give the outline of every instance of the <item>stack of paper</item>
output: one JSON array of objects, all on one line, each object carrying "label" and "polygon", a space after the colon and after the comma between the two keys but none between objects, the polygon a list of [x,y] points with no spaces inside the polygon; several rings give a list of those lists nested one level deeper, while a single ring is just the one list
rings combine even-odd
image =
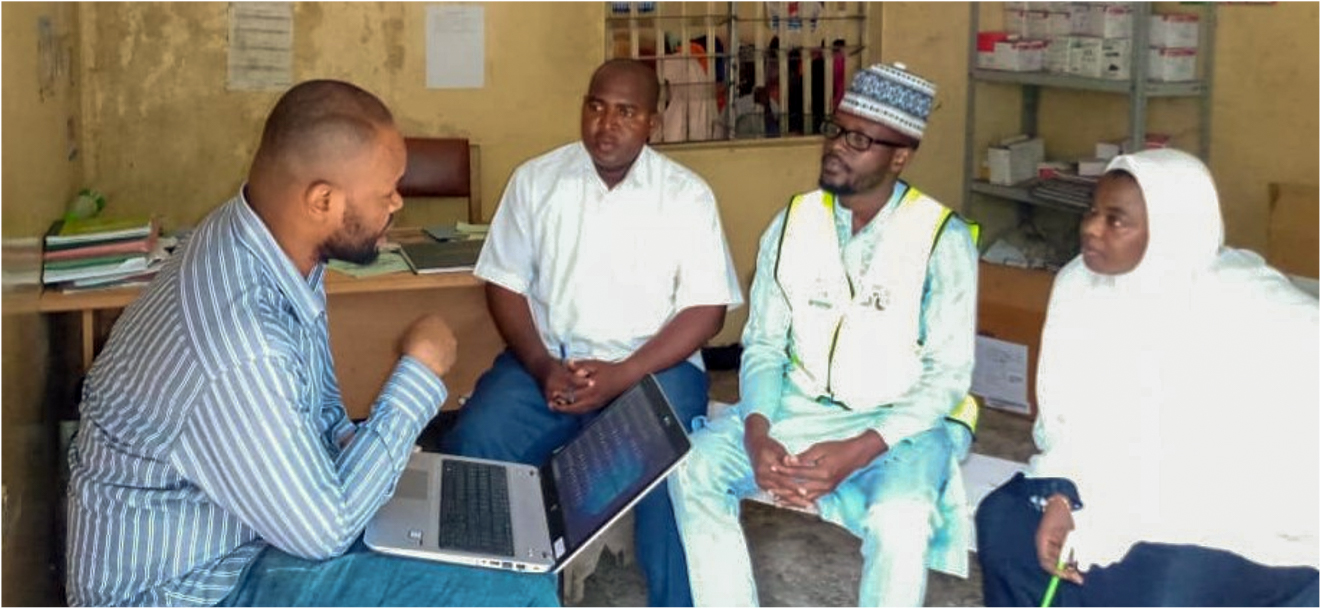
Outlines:
[{"label": "stack of paper", "polygon": [[129,282],[142,282],[158,271],[167,253],[167,245],[173,245],[172,238],[162,243],[156,223],[150,218],[94,218],[56,221],[45,236],[43,258],[43,284],[70,288],[96,288],[116,286]]}]

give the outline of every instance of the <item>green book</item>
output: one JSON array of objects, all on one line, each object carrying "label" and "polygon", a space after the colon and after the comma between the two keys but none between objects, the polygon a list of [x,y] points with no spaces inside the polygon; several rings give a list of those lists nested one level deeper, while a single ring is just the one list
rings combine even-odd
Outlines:
[{"label": "green book", "polygon": [[50,261],[44,263],[44,269],[48,271],[57,270],[63,270],[101,266],[115,266],[132,259],[139,258],[146,258],[145,254],[137,253],[131,254],[115,254],[88,258]]},{"label": "green book", "polygon": [[44,239],[47,245],[63,245],[77,243],[95,243],[133,238],[144,238],[153,231],[153,223],[150,218],[138,217],[110,218],[106,216],[73,220],[61,220],[54,223]]}]

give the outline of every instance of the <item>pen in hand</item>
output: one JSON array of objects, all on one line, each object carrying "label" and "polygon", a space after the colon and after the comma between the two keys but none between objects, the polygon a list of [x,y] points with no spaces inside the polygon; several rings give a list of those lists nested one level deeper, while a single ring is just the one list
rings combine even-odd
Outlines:
[{"label": "pen in hand", "polygon": [[[567,349],[566,344],[561,342],[560,347],[560,361],[562,366],[568,370]],[[567,391],[564,396],[565,402],[571,404],[575,402],[574,385],[570,382]]]},{"label": "pen in hand", "polygon": [[1060,581],[1060,574],[1073,563],[1074,558],[1072,549],[1070,548],[1069,537],[1066,537],[1060,551],[1059,561],[1056,566],[1056,572],[1051,578],[1041,602],[1041,608],[1046,608],[1051,606]]}]

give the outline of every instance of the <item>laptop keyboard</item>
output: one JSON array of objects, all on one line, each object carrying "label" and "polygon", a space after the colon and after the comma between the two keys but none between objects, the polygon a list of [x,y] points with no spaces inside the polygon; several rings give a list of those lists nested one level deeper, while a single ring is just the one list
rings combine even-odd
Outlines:
[{"label": "laptop keyboard", "polygon": [[447,459],[443,462],[440,515],[439,546],[444,548],[506,556],[514,555],[507,477],[507,469],[503,466]]}]

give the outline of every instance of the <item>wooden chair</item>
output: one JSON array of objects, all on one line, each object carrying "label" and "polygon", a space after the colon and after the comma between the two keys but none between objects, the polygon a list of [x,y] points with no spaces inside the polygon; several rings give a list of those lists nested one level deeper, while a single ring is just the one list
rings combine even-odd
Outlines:
[{"label": "wooden chair", "polygon": [[421,227],[460,221],[483,223],[480,198],[479,161],[478,147],[470,145],[466,138],[436,138],[410,137],[405,139],[407,162],[405,172],[399,186],[400,194],[406,199],[404,208],[396,219],[396,226]]}]

